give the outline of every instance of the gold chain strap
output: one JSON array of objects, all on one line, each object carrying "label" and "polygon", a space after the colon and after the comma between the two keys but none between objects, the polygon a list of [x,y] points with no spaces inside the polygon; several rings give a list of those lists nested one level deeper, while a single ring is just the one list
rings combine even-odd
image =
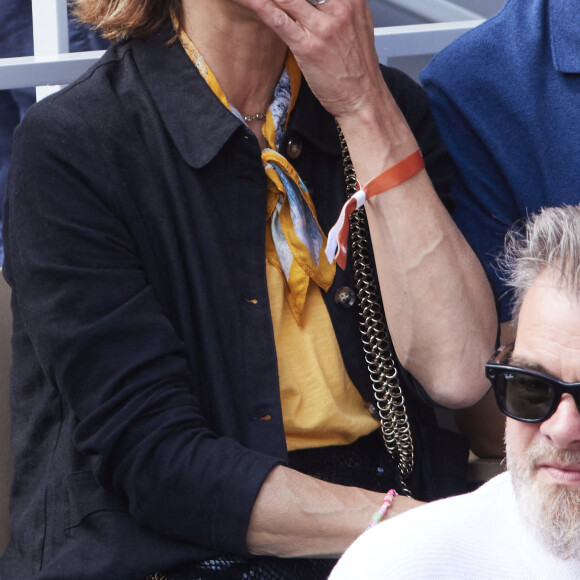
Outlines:
[{"label": "gold chain strap", "polygon": [[[395,356],[390,343],[390,338],[375,273],[369,253],[369,231],[364,206],[351,214],[349,225],[351,237],[354,276],[361,313],[360,329],[365,356],[371,379],[381,425],[381,429],[386,448],[398,466],[404,493],[410,496],[405,481],[412,472],[414,461],[414,447],[403,394],[399,382]],[[338,127],[343,163],[347,197],[351,197],[357,191],[357,180],[348,149],[342,130]]]}]

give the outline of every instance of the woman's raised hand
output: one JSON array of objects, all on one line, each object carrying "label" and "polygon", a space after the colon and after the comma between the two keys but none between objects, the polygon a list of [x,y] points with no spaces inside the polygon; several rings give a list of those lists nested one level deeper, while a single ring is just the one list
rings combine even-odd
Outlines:
[{"label": "woman's raised hand", "polygon": [[372,17],[365,0],[328,0],[313,7],[307,0],[245,0],[258,15],[287,45],[293,53],[309,85],[322,105],[340,121],[343,116],[348,116],[373,103],[373,99],[386,90],[378,66],[378,58],[375,50]]}]

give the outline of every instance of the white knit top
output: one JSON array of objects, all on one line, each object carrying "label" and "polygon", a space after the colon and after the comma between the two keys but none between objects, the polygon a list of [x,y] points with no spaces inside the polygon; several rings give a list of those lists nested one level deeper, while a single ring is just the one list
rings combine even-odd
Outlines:
[{"label": "white knit top", "polygon": [[330,576],[330,580],[362,579],[367,580],[448,579],[467,580],[471,579],[580,580],[580,559],[563,560],[553,557],[530,532],[520,518],[509,474],[504,473],[492,479],[472,493],[430,503],[383,522],[366,532],[355,541],[345,553]]}]

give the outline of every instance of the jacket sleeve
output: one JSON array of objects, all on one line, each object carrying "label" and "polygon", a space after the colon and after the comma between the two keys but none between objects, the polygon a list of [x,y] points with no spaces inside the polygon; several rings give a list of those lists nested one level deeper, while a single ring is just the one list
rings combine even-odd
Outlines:
[{"label": "jacket sleeve", "polygon": [[246,554],[246,533],[253,504],[264,478],[279,460],[245,448],[230,438],[219,437],[209,429],[196,394],[199,378],[189,366],[184,347],[158,302],[144,272],[142,260],[125,221],[122,197],[124,185],[112,143],[124,135],[106,137],[84,119],[58,109],[58,96],[33,108],[16,134],[4,230],[7,252],[4,274],[13,288],[13,302],[43,373],[43,388],[55,388],[75,416],[74,447],[90,461],[98,484],[126,502],[133,519],[163,535],[216,550]]}]

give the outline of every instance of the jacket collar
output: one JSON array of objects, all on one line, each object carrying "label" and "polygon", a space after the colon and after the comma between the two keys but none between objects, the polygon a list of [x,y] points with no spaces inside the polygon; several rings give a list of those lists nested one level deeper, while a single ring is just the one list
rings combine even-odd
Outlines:
[{"label": "jacket collar", "polygon": [[[145,40],[132,40],[136,64],[165,125],[179,151],[188,164],[195,168],[201,168],[212,160],[236,131],[244,125],[222,105],[193,65],[178,41],[169,43],[174,32],[169,21],[153,36]],[[326,153],[333,155],[341,154],[333,117],[320,105],[303,79],[299,96],[292,116],[289,130],[300,134]]]},{"label": "jacket collar", "polygon": [[576,0],[548,0],[549,8],[548,12],[550,41],[554,68],[561,73],[580,73],[580,3]]}]

